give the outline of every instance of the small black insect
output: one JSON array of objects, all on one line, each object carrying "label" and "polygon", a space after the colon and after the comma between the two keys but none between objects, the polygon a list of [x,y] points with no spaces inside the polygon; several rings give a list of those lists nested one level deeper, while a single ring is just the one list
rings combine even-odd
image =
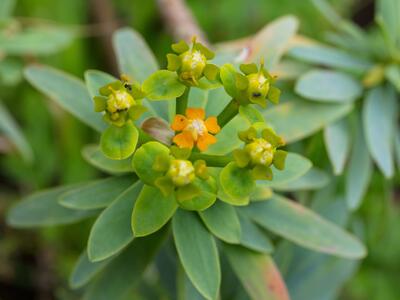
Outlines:
[{"label": "small black insect", "polygon": [[132,89],[131,85],[127,83],[125,83],[124,86],[127,90],[131,91]]},{"label": "small black insect", "polygon": [[260,97],[261,95],[262,94],[258,92],[254,92],[252,95],[254,96],[252,97]]}]

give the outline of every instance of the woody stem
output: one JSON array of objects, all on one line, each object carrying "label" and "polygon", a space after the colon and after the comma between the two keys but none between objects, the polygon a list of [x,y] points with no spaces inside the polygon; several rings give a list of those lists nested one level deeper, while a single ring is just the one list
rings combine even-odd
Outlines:
[{"label": "woody stem", "polygon": [[204,160],[206,163],[208,167],[222,167],[226,166],[229,162],[233,161],[233,157],[230,155],[226,155],[222,156],[218,155],[211,155],[193,152],[191,153],[190,159],[191,161],[200,160]]},{"label": "woody stem", "polygon": [[226,106],[220,114],[217,116],[218,124],[221,128],[223,127],[238,114],[240,104],[234,99],[232,99]]},{"label": "woody stem", "polygon": [[186,87],[184,92],[181,96],[176,99],[176,114],[185,114],[186,109],[188,104],[188,97],[190,89],[190,87]]}]

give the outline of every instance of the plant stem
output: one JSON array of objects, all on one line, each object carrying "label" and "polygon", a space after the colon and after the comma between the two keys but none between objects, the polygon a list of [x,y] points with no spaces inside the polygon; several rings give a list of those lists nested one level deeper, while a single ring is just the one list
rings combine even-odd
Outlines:
[{"label": "plant stem", "polygon": [[238,114],[239,110],[239,103],[234,99],[232,99],[226,106],[220,114],[219,114],[217,118],[219,126],[222,128],[223,127]]},{"label": "plant stem", "polygon": [[219,155],[211,155],[193,152],[191,153],[190,159],[191,161],[200,160],[204,160],[209,167],[225,167],[229,162],[233,161],[233,157],[230,155],[221,156]]},{"label": "plant stem", "polygon": [[188,97],[190,89],[190,87],[186,87],[184,92],[181,96],[176,99],[176,114],[183,114],[184,116],[188,103]]}]

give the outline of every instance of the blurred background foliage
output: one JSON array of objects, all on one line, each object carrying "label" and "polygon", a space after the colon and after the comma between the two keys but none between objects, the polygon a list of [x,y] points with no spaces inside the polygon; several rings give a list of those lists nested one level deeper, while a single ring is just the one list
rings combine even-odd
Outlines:
[{"label": "blurred background foliage", "polygon": [[[83,161],[81,154],[82,146],[97,139],[91,130],[42,96],[25,82],[21,81],[9,84],[0,78],[0,97],[22,130],[33,151],[34,160],[30,163],[23,160],[19,154],[6,147],[0,149],[6,153],[0,154],[0,299],[79,299],[67,287],[68,275],[85,242],[91,220],[72,226],[47,229],[39,231],[19,231],[6,228],[3,220],[6,209],[19,197],[37,189],[56,185],[81,181],[99,176],[96,170]],[[57,0],[18,0],[13,14],[18,22],[25,24],[42,24],[62,26],[74,33],[74,38],[70,45],[49,56],[23,56],[19,59],[23,64],[34,62],[43,62],[81,77],[86,69],[99,69],[116,75],[116,66],[110,44],[110,33],[122,25],[131,26],[142,34],[156,55],[161,64],[165,64],[164,56],[173,40],[165,29],[155,0]],[[400,299],[398,284],[400,277],[400,236],[397,231],[400,226],[400,214],[397,178],[389,184],[377,171],[364,202],[357,214],[366,221],[364,236],[370,253],[356,272],[356,267],[348,272],[355,273],[338,299],[371,300],[377,299],[394,300]],[[293,14],[300,19],[300,33],[323,41],[324,31],[330,27],[312,5],[311,1],[285,0],[187,0],[188,5],[212,43],[240,38],[254,33],[270,21],[285,14]],[[352,19],[364,28],[373,21],[374,2],[366,0],[330,0],[335,8],[344,16]],[[327,167],[328,160],[323,143],[322,134],[318,134],[304,141],[299,145],[316,166]],[[324,273],[334,272],[334,268]]]}]

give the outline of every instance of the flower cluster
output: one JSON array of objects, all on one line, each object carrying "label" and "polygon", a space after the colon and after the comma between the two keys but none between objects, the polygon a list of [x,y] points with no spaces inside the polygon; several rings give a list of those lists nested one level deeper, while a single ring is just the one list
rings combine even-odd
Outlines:
[{"label": "flower cluster", "polygon": [[265,180],[272,180],[273,176],[271,165],[274,165],[279,170],[283,170],[286,156],[287,155],[286,151],[276,149],[284,145],[284,141],[270,128],[266,128],[262,129],[260,138],[255,127],[251,127],[247,130],[239,133],[239,137],[245,144],[244,149],[236,149],[233,154],[237,165],[241,168],[251,168],[254,179]]},{"label": "flower cluster", "polygon": [[215,80],[218,73],[218,68],[216,65],[208,63],[209,60],[214,58],[214,53],[202,44],[198,42],[193,37],[191,48],[184,40],[172,45],[172,49],[176,54],[171,53],[167,55],[168,64],[167,68],[171,71],[176,71],[181,81],[188,86],[199,86],[199,80],[204,76],[210,80]]},{"label": "flower cluster", "polygon": [[[130,82],[126,77],[101,87],[98,96],[94,97],[95,111],[104,112],[104,120],[111,126],[102,134],[101,145],[104,154],[111,159],[124,159],[132,156],[132,163],[135,173],[143,183],[159,191],[160,195],[166,199],[172,199],[183,209],[200,211],[210,207],[218,197],[230,203],[247,203],[250,195],[256,184],[256,180],[273,180],[273,166],[278,170],[283,170],[287,152],[277,149],[285,143],[272,129],[267,126],[259,112],[249,106],[255,103],[265,108],[267,100],[278,104],[280,92],[275,86],[275,79],[264,67],[263,61],[259,67],[254,64],[241,64],[239,73],[231,64],[225,64],[221,68],[208,62],[214,58],[214,53],[193,38],[191,46],[182,41],[171,46],[175,54],[167,54],[168,64],[167,70],[156,71],[145,80],[142,85]],[[200,107],[188,107],[191,88],[209,89],[222,87],[232,98],[231,102],[222,109],[218,116],[206,116],[206,110]],[[147,110],[141,101],[144,97],[151,101],[175,100],[176,111],[169,124],[157,117],[145,120],[142,129],[133,124]],[[242,122],[249,123],[249,129],[241,133],[231,128],[224,133],[224,126],[237,116],[242,118]],[[226,155],[213,155],[214,144],[217,148],[219,143],[226,144]],[[230,143],[236,144],[235,148],[229,148]],[[243,148],[238,148],[243,141]]]},{"label": "flower cluster", "polygon": [[120,127],[130,120],[135,121],[147,110],[145,106],[142,105],[140,100],[145,96],[137,83],[130,83],[126,76],[122,76],[122,80],[113,82],[104,86],[99,89],[100,96],[94,96],[95,112],[105,112],[104,119],[107,123]]}]

